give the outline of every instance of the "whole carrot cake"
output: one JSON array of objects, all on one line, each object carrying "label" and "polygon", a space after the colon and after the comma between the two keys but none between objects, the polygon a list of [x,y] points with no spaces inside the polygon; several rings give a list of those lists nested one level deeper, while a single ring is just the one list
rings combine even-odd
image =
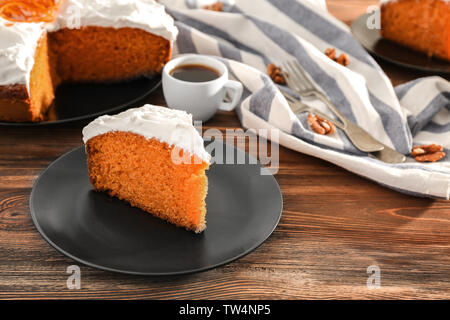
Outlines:
[{"label": "whole carrot cake", "polygon": [[438,57],[450,61],[450,0],[382,0],[381,11],[381,33],[383,37],[418,51],[424,52],[430,57]]},{"label": "whole carrot cake", "polygon": [[178,32],[171,17],[166,13],[164,7],[153,0],[0,0],[0,121],[25,122],[35,122],[43,120],[48,109],[53,101],[56,88],[61,82],[106,82],[121,81],[159,73],[171,56],[173,42]]},{"label": "whole carrot cake", "polygon": [[203,139],[192,124],[192,116],[185,112],[152,105],[146,105],[140,108],[131,109],[114,116],[101,116],[83,129],[83,137],[86,148],[90,180],[95,190],[108,192],[110,195],[126,201],[130,204],[178,226],[197,232],[203,231],[206,227],[206,206],[205,202],[208,182],[205,172],[209,168],[210,156],[205,150]]}]

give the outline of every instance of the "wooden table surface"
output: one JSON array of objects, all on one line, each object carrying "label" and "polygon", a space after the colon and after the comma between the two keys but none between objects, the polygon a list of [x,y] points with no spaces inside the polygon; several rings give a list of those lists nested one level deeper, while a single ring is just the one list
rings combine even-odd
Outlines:
[{"label": "wooden table surface", "polygon": [[[328,163],[284,148],[280,149],[280,169],[276,177],[281,187],[284,199],[284,210],[280,224],[271,237],[258,249],[244,258],[214,270],[193,275],[152,278],[116,274],[81,266],[81,290],[69,290],[66,285],[67,277],[66,268],[75,262],[56,251],[43,240],[34,227],[29,212],[29,196],[33,182],[48,165],[62,154],[80,145],[82,123],[71,127],[49,128],[0,128],[0,298],[130,298],[247,299],[414,298],[450,298],[450,202],[415,198],[389,190]],[[377,2],[361,0],[328,0],[330,12],[348,23],[364,12],[367,6]],[[395,85],[424,75],[382,63]],[[239,122],[234,113],[220,113],[207,125],[223,129],[239,127]],[[367,267],[377,265],[381,271],[381,288],[369,289],[366,285]],[[161,92],[157,92],[147,99],[152,102],[162,102]]]}]

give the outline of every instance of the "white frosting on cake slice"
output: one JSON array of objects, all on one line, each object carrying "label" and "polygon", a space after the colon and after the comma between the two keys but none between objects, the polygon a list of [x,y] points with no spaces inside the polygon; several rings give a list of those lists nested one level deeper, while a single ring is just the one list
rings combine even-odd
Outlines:
[{"label": "white frosting on cake slice", "polygon": [[114,116],[105,115],[98,118],[92,122],[83,129],[83,139],[84,143],[95,137],[109,132],[113,132],[117,131],[134,133],[143,136],[148,139],[154,138],[171,146],[175,146],[184,150],[208,163],[210,162],[211,157],[204,147],[204,141],[197,130],[192,123],[192,116],[184,111],[171,109],[148,104],[140,108],[130,109]]}]

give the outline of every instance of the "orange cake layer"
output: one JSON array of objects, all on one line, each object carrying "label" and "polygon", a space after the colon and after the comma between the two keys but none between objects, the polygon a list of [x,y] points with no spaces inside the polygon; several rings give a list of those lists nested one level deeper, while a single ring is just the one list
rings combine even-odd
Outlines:
[{"label": "orange cake layer", "polygon": [[172,160],[172,153],[173,147],[154,138],[148,139],[140,135],[128,132],[115,131],[99,135],[89,140],[86,144],[89,172],[91,182],[97,191],[104,191],[158,217],[176,225],[197,232],[203,231],[206,226],[205,218],[206,210],[205,199],[207,192],[207,178],[205,172],[210,165],[192,156],[190,164],[175,164]]},{"label": "orange cake layer", "polygon": [[51,51],[55,54],[57,62],[57,74],[65,81],[83,81],[94,82],[117,81],[135,78],[142,75],[151,75],[159,72],[171,57],[171,43],[166,38],[151,34],[141,29],[127,28],[113,29],[115,28],[94,27],[90,26],[80,29],[63,29],[49,34]]},{"label": "orange cake layer", "polygon": [[15,122],[25,122],[34,120],[38,122],[40,118],[41,119],[40,115],[34,116],[32,110],[29,99],[27,89],[25,85],[13,85],[9,86],[0,86],[0,121]]},{"label": "orange cake layer", "polygon": [[383,37],[418,51],[424,52],[430,57],[435,56],[443,59],[450,60],[450,2],[441,0],[397,0],[383,3],[381,10],[381,24],[382,28],[381,33]]},{"label": "orange cake layer", "polygon": [[159,73],[171,56],[172,45],[170,41],[162,37],[152,34],[140,29],[124,28],[85,27],[81,29],[64,29],[44,35],[39,44],[35,56],[35,63],[30,75],[30,95],[25,85],[5,86],[0,86],[0,121],[27,122],[37,122],[43,120],[47,111],[54,99],[54,93],[58,84],[62,81],[75,82],[107,82],[127,80],[141,76]]}]

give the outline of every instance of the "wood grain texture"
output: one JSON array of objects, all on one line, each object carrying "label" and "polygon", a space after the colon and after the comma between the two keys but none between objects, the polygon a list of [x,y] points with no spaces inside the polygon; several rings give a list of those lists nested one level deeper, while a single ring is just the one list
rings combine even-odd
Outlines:
[{"label": "wood grain texture", "polygon": [[[81,129],[84,123],[69,127],[41,128],[0,128],[0,299],[44,298],[167,299],[322,299],[343,298],[347,299],[370,298],[450,298],[450,202],[414,198],[389,190],[328,163],[284,148],[280,149],[280,169],[276,177],[284,195],[284,212],[279,226],[270,239],[254,252],[235,262],[217,269],[195,275],[155,278],[119,275],[82,266],[82,290],[68,290],[66,268],[75,262],[57,252],[44,241],[34,228],[29,213],[29,193],[36,178],[53,160],[81,144]],[[348,24],[375,1],[355,0],[329,0],[329,9]],[[393,83],[397,84],[425,75],[382,63]],[[237,118],[233,113],[220,112],[207,126],[221,129],[241,127]],[[381,289],[369,290],[366,285],[367,269],[371,264],[381,267]],[[147,98],[148,102],[163,103],[160,91]],[[239,139],[242,148],[245,139]]]}]

